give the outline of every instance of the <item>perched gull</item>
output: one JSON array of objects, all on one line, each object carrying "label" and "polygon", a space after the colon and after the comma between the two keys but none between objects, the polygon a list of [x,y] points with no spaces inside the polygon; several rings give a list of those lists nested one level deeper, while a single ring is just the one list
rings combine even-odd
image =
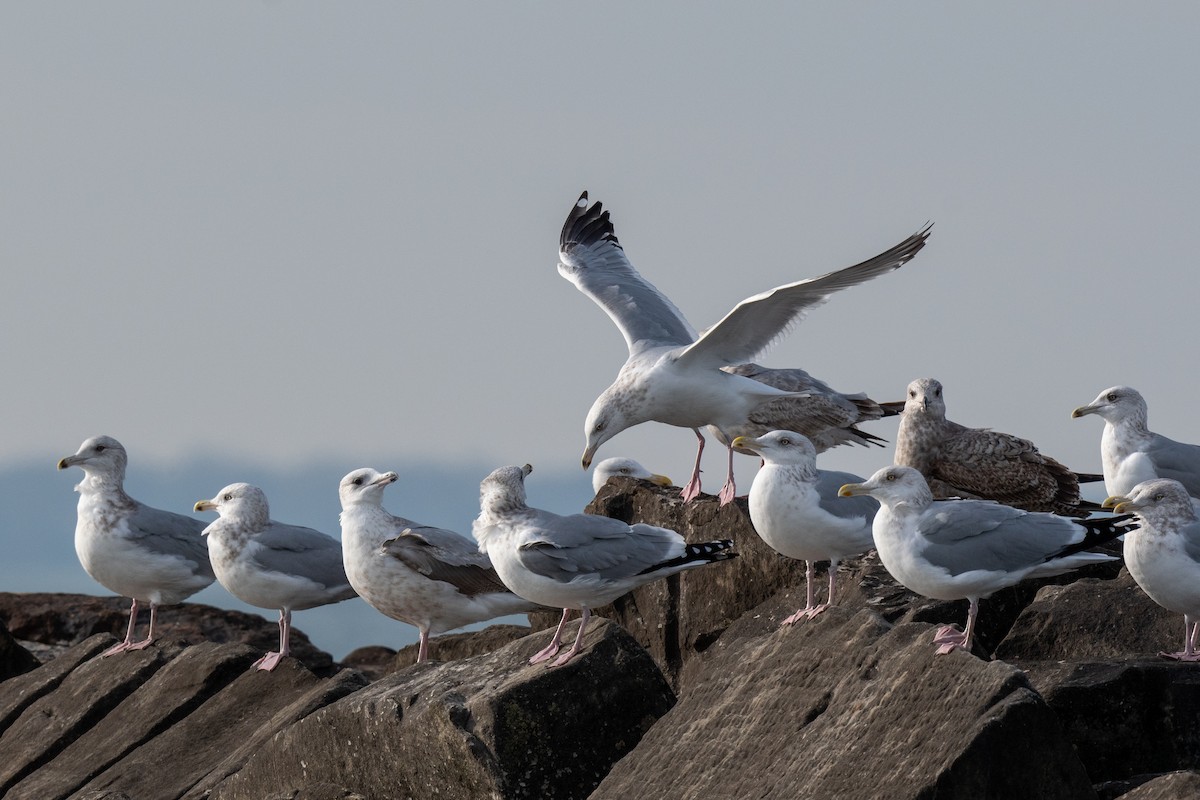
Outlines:
[{"label": "perched gull", "polygon": [[1024,510],[1086,516],[1089,512],[1081,507],[1078,476],[1059,462],[1041,454],[1032,442],[1012,435],[981,428],[969,428],[947,419],[942,383],[934,379],[924,378],[911,381],[896,441],[894,464],[915,468],[925,477],[935,498],[956,497],[993,500]]},{"label": "perched gull", "polygon": [[384,489],[399,478],[395,472],[380,473],[367,467],[348,473],[340,483],[342,541],[345,571],[354,590],[379,612],[419,628],[418,662],[428,659],[428,636],[499,616],[536,611],[535,605],[511,593],[502,583],[487,558],[468,539],[448,530],[424,525],[391,514],[382,507]]},{"label": "perched gull", "polygon": [[[787,284],[743,300],[719,322],[699,335],[673,304],[634,269],[618,241],[607,211],[599,203],[589,206],[585,191],[567,217],[560,238],[559,272],[598,304],[620,328],[630,352],[614,383],[595,400],[585,422],[586,447],[581,460],[586,470],[601,445],[626,428],[649,421],[693,429],[698,441],[696,464],[682,495],[688,501],[700,493],[700,463],[705,441],[699,428],[713,425],[728,442],[761,403],[804,394],[784,391],[767,383],[721,370],[748,361],[834,293],[904,266],[924,246],[930,230],[929,226],[885,252],[862,263],[815,278]],[[733,450],[729,448],[727,480],[719,494],[722,505],[734,498]]]},{"label": "perched gull", "polygon": [[661,486],[672,486],[671,480],[665,476],[652,473],[633,458],[613,457],[598,462],[595,466],[592,480],[594,493],[598,493],[610,477],[626,477],[649,481]]},{"label": "perched gull", "polygon": [[[212,583],[214,574],[201,532],[206,525],[200,520],[146,506],[127,495],[123,487],[128,458],[125,448],[111,436],[96,436],[83,441],[77,452],[58,461],[58,470],[78,465],[86,474],[75,490],[80,493],[75,541],[77,555],[88,574],[107,589],[132,599],[129,624],[125,640],[102,653],[107,656],[129,650],[144,649],[154,641],[154,630],[158,606],[178,603]],[[133,640],[140,600],[150,604],[150,618],[147,639],[137,642]]]},{"label": "perched gull", "polygon": [[212,565],[219,583],[235,597],[254,606],[279,610],[279,651],[268,653],[252,665],[261,670],[272,671],[290,652],[291,615],[293,610],[303,610],[356,597],[345,574],[340,543],[328,535],[309,528],[283,524],[270,519],[268,502],[262,489],[246,483],[234,483],[222,489],[213,499],[195,502],[194,511],[217,511],[219,518],[202,531],[207,538]]},{"label": "perched gull", "polygon": [[787,397],[766,402],[753,409],[744,422],[725,433],[713,426],[709,426],[710,431],[724,446],[730,443],[728,438],[761,436],[774,430],[789,430],[806,436],[819,453],[839,445],[849,444],[882,446],[886,440],[855,427],[857,423],[875,420],[900,413],[896,403],[878,403],[863,393],[842,394],[800,368],[778,369],[763,367],[753,362],[721,368],[726,372],[750,378],[787,392],[804,393],[803,397]]},{"label": "perched gull", "polygon": [[674,531],[641,523],[630,525],[609,517],[581,514],[562,516],[527,506],[524,480],[533,467],[506,466],[495,470],[481,482],[481,511],[472,528],[480,550],[489,555],[503,582],[517,594],[539,604],[563,608],[563,615],[550,644],[530,659],[530,664],[549,660],[559,653],[562,633],[572,609],[581,609],[582,619],[574,645],[550,665],[560,666],[579,653],[592,608],[609,603],[643,584],[691,568],[733,557],[731,539],[689,545]]},{"label": "perched gull", "polygon": [[[879,504],[868,496],[847,500],[838,497],[839,487],[863,479],[850,473],[820,470],[816,467],[816,450],[806,436],[790,431],[774,431],[758,438],[739,437],[733,441],[735,449],[750,451],[761,456],[764,463],[753,480],[748,499],[751,520],[757,533],[773,549],[785,556],[806,561],[806,606],[782,622],[786,626],[820,614],[835,602],[837,565],[842,558],[866,552],[873,546],[872,522]],[[815,603],[815,562],[829,559],[828,602],[820,606]]]},{"label": "perched gull", "polygon": [[943,655],[957,648],[970,649],[980,599],[1026,578],[1055,575],[1092,563],[1115,560],[1111,555],[1086,551],[1133,529],[1127,517],[1079,520],[1047,513],[1029,512],[989,501],[969,500],[935,501],[922,473],[910,467],[892,466],[877,471],[867,482],[843,485],[839,493],[846,497],[869,494],[882,504],[873,522],[874,545],[885,568],[897,581],[918,594],[941,600],[969,599],[970,604],[966,628],[961,633],[949,625],[938,630],[934,640]]},{"label": "perched gull", "polygon": [[1104,506],[1111,508],[1118,514],[1134,513],[1141,524],[1138,530],[1126,536],[1123,543],[1125,565],[1136,582],[1151,599],[1164,608],[1185,615],[1184,651],[1176,653],[1159,653],[1163,657],[1185,661],[1200,661],[1196,640],[1200,637],[1200,521],[1186,488],[1178,481],[1167,479],[1154,479],[1140,483],[1126,496],[1112,496],[1104,501]]},{"label": "perched gull", "polygon": [[1096,413],[1106,421],[1100,444],[1106,492],[1111,496],[1127,495],[1141,482],[1155,478],[1165,478],[1180,481],[1192,498],[1200,498],[1200,446],[1178,442],[1149,430],[1147,426],[1147,404],[1139,392],[1127,386],[1114,386],[1104,391],[1090,404],[1076,408],[1072,413],[1073,419]]}]

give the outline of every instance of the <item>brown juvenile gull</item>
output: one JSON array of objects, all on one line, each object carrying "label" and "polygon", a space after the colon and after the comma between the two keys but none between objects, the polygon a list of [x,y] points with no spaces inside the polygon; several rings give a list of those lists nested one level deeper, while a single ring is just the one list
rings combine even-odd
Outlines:
[{"label": "brown juvenile gull", "polygon": [[1179,442],[1149,430],[1147,426],[1147,404],[1139,392],[1129,386],[1114,386],[1102,392],[1092,403],[1075,409],[1072,413],[1073,418],[1094,414],[1105,420],[1101,449],[1105,489],[1110,496],[1127,495],[1138,483],[1155,478],[1165,478],[1179,481],[1193,498],[1200,498],[1200,446]]},{"label": "brown juvenile gull", "polygon": [[926,478],[935,498],[989,499],[1026,510],[1085,516],[1097,507],[1080,500],[1078,475],[1057,461],[1040,453],[1032,442],[1012,435],[981,428],[969,428],[947,419],[942,383],[934,379],[923,378],[911,381],[896,440],[894,464],[916,468]]},{"label": "brown juvenile gull", "polygon": [[345,570],[351,585],[366,602],[386,615],[419,628],[418,662],[427,660],[429,636],[495,617],[538,610],[536,605],[511,593],[500,580],[487,557],[469,540],[452,531],[428,526],[392,515],[382,507],[383,490],[399,478],[395,472],[380,473],[368,467],[349,472],[340,483],[342,541]]},{"label": "brown juvenile gull", "polygon": [[[819,470],[816,465],[816,450],[806,437],[793,431],[774,431],[757,438],[738,437],[734,442],[735,449],[760,455],[764,463],[755,476],[748,498],[749,512],[755,531],[774,550],[785,556],[806,561],[806,605],[780,624],[788,625],[813,618],[835,603],[838,564],[843,558],[864,553],[872,548],[872,521],[880,504],[868,496],[846,500],[838,496],[840,487],[851,482],[862,482],[862,477],[846,472]],[[815,563],[830,560],[828,576],[828,601],[818,606],[815,601]]]},{"label": "brown juvenile gull", "polygon": [[[927,241],[929,225],[894,247],[862,263],[820,276],[780,286],[741,301],[717,324],[698,334],[669,299],[641,276],[626,257],[608,213],[599,202],[589,206],[585,191],[569,214],[560,236],[559,272],[593,300],[613,319],[625,338],[630,354],[614,382],[595,401],[586,417],[583,467],[587,469],[599,447],[622,430],[650,420],[694,430],[699,445],[691,477],[681,493],[686,502],[700,495],[700,464],[705,440],[699,428],[710,425],[722,432],[726,441],[732,441],[731,431],[744,424],[758,405],[774,399],[801,396],[756,380],[727,372],[721,368],[746,363],[834,293],[895,270],[911,260]],[[727,479],[718,496],[723,505],[735,496],[732,449],[728,449]]]},{"label": "brown juvenile gull", "polygon": [[[775,369],[751,363],[722,367],[725,372],[751,378],[787,392],[802,392],[804,397],[787,397],[766,402],[756,407],[742,424],[734,427],[728,432],[729,437],[759,437],[775,430],[789,430],[804,435],[819,453],[839,445],[848,444],[884,446],[885,440],[856,427],[857,423],[875,420],[900,413],[901,404],[876,402],[864,393],[846,394],[833,389],[827,384],[799,368]],[[725,433],[713,426],[708,429],[722,444],[730,445]],[[751,452],[734,447],[739,452]]]},{"label": "brown juvenile gull", "polygon": [[1138,484],[1127,496],[1110,496],[1102,504],[1119,514],[1134,513],[1140,522],[1140,528],[1123,538],[1124,561],[1132,577],[1148,596],[1162,607],[1184,616],[1185,630],[1183,651],[1173,653],[1160,652],[1159,656],[1182,661],[1200,661],[1200,653],[1195,649],[1200,635],[1200,523],[1190,495],[1180,482],[1168,479],[1153,479]]},{"label": "brown juvenile gull", "polygon": [[481,511],[472,528],[480,549],[489,556],[502,580],[513,592],[535,603],[563,608],[562,617],[549,645],[530,659],[530,663],[545,662],[559,653],[562,633],[572,608],[581,610],[582,618],[573,646],[549,665],[562,666],[581,651],[584,634],[592,608],[606,604],[646,583],[689,569],[733,557],[731,539],[688,545],[676,531],[640,523],[630,525],[613,518],[587,514],[563,516],[527,506],[524,482],[532,467],[504,466],[493,471],[481,482]]},{"label": "brown juvenile gull", "polygon": [[1087,551],[1136,528],[1127,516],[1080,520],[1048,513],[1030,512],[989,501],[973,500],[935,500],[921,472],[906,466],[892,466],[878,470],[867,482],[844,485],[839,492],[844,498],[870,494],[882,505],[873,520],[874,545],[883,565],[897,581],[913,592],[938,600],[970,600],[966,627],[961,633],[949,625],[937,630],[934,641],[941,655],[960,648],[970,650],[980,599],[1027,578],[1060,574],[1087,564],[1115,560],[1115,556]]},{"label": "brown juvenile gull", "polygon": [[269,672],[290,655],[291,611],[312,608],[352,598],[357,594],[350,586],[343,567],[341,545],[336,539],[310,528],[284,524],[271,520],[266,496],[260,488],[246,483],[235,483],[224,487],[213,499],[195,502],[194,511],[216,511],[220,517],[204,529],[212,565],[219,583],[234,596],[250,605],[279,610],[279,652],[268,652],[252,666]]},{"label": "brown juvenile gull", "polygon": [[621,457],[613,457],[601,461],[596,464],[593,471],[593,490],[597,494],[610,477],[627,477],[642,480],[646,480],[661,486],[672,486],[670,479],[663,475],[652,473],[637,461],[631,458]]},{"label": "brown juvenile gull", "polygon": [[[123,487],[128,458],[125,448],[111,436],[99,436],[86,439],[75,454],[59,460],[59,470],[78,465],[86,476],[75,488],[79,494],[75,546],[80,562],[91,577],[111,591],[132,599],[126,639],[101,654],[107,656],[126,651],[144,649],[153,643],[158,606],[178,603],[214,582],[214,574],[201,532],[206,525],[200,520],[147,506],[128,496]],[[136,643],[133,638],[140,601],[151,605],[147,638]]]}]

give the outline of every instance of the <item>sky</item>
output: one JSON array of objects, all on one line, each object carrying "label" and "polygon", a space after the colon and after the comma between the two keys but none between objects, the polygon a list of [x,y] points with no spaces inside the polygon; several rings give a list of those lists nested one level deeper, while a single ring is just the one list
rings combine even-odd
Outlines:
[{"label": "sky", "polygon": [[[773,367],[801,366],[840,390],[897,400],[916,376],[942,380],[950,419],[1022,435],[1074,469],[1099,471],[1100,420],[1068,416],[1111,384],[1132,384],[1147,397],[1151,428],[1184,441],[1200,441],[1192,411],[1196,281],[1193,270],[1200,111],[1189,90],[1200,69],[1200,7],[1185,3],[852,4],[806,3],[413,4],[272,2],[7,4],[0,8],[0,219],[3,476],[53,463],[95,433],[116,435],[131,453],[130,493],[154,506],[167,504],[152,475],[189,476],[197,485],[171,487],[193,502],[246,475],[262,475],[269,498],[287,494],[288,476],[308,475],[332,510],[287,521],[336,531],[336,481],[363,464],[460,482],[432,514],[466,532],[479,479],[495,465],[532,462],[531,502],[560,512],[576,511],[591,493],[579,465],[585,413],[625,360],[624,342],[609,318],[556,272],[558,230],[582,189],[607,206],[629,259],[701,329],[751,294],[867,259],[934,221],[930,244],[904,269],[833,297],[758,359]],[[691,432],[651,423],[618,434],[598,456],[627,455],[683,482],[695,448]],[[19,505],[69,557],[74,480],[49,469],[35,478],[57,505],[39,517],[21,480],[0,485],[0,502]],[[891,449],[842,448],[822,456],[820,466],[868,474],[890,462]],[[718,489],[723,462],[716,446],[706,452],[706,489]],[[25,585],[38,568],[12,562],[0,585]],[[756,463],[739,458],[738,481],[748,488]],[[413,497],[397,493],[389,507],[402,515]],[[46,591],[69,589],[46,567]],[[23,531],[0,530],[11,553]],[[891,440],[894,420],[868,427]]]}]

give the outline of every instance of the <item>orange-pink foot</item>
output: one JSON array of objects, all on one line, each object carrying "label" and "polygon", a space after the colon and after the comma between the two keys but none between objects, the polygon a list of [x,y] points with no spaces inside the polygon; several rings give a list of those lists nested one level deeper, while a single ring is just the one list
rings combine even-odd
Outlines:
[{"label": "orange-pink foot", "polygon": [[269,652],[253,664],[252,668],[264,671],[273,671],[281,662],[284,657],[283,653],[275,652]]}]

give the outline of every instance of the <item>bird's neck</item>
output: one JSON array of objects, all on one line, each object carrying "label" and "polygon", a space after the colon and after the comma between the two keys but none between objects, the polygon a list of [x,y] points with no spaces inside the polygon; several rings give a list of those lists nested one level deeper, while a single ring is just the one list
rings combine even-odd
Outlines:
[{"label": "bird's neck", "polygon": [[134,502],[126,493],[123,487],[123,476],[106,474],[85,472],[85,476],[76,487],[76,491],[83,495],[102,497],[120,505],[130,505]]}]

